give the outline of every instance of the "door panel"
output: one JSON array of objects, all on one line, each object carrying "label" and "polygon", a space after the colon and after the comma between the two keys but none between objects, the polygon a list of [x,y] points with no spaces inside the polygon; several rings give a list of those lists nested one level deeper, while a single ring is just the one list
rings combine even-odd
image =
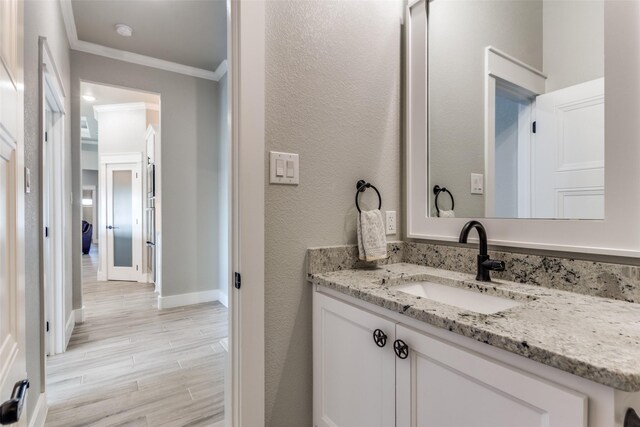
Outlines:
[{"label": "door panel", "polygon": [[396,336],[409,345],[409,358],[396,360],[397,390],[397,427],[403,427],[572,427],[585,427],[587,420],[587,398],[578,393],[529,375],[524,372],[397,324]]},{"label": "door panel", "polygon": [[604,79],[598,79],[541,95],[536,98],[536,111],[537,133],[535,134],[533,170],[533,216],[537,218],[592,219],[604,219]]},{"label": "door panel", "polygon": [[[394,425],[394,412],[395,380],[393,344],[395,327],[394,323],[314,291],[313,309],[314,347],[313,351],[314,379],[314,425],[320,427],[386,427]],[[373,332],[377,329],[382,330],[387,336],[386,345],[382,348],[377,346],[373,339]]]},{"label": "door panel", "polygon": [[[25,342],[24,275],[24,225],[23,158],[22,119],[23,115],[22,66],[20,52],[22,48],[22,2],[15,0],[1,0],[0,5],[0,403],[10,398],[13,387],[16,382],[26,378],[26,369],[24,348]],[[24,414],[16,426],[26,426],[26,418]]]},{"label": "door panel", "polygon": [[127,280],[134,281],[139,279],[140,272],[139,268],[142,250],[141,233],[141,182],[138,164],[109,164],[107,168],[107,201],[106,205],[107,215],[107,280]]}]

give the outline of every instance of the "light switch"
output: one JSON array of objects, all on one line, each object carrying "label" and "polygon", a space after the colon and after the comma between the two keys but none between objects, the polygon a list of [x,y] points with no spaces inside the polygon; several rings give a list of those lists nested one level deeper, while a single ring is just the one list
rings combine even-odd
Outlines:
[{"label": "light switch", "polygon": [[285,173],[284,172],[284,160],[282,159],[276,159],[276,177],[284,177]]},{"label": "light switch", "polygon": [[471,176],[471,194],[483,194],[484,192],[484,188],[483,183],[484,185],[484,178],[483,174],[478,174],[472,173]]},{"label": "light switch", "polygon": [[276,152],[272,151],[270,154],[270,184],[278,184],[295,185],[299,184],[299,154]]}]

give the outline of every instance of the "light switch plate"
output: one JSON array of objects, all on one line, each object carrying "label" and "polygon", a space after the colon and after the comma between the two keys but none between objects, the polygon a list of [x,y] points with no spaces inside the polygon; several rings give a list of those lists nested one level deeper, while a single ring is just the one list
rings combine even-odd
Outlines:
[{"label": "light switch plate", "polygon": [[385,223],[386,235],[392,235],[397,234],[397,228],[396,211],[386,211],[386,218]]},{"label": "light switch plate", "polygon": [[471,176],[471,194],[483,194],[484,192],[484,178],[483,174],[478,174],[472,173]]},{"label": "light switch plate", "polygon": [[299,185],[299,154],[278,152],[270,151],[270,184]]}]

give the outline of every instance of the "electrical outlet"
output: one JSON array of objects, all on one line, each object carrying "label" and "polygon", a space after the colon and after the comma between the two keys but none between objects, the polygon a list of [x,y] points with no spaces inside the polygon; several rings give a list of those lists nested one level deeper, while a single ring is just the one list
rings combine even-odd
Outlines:
[{"label": "electrical outlet", "polygon": [[483,174],[478,174],[472,173],[471,176],[471,194],[483,194],[484,192],[484,188],[483,186],[484,182],[484,178]]},{"label": "electrical outlet", "polygon": [[389,235],[393,235],[397,233],[397,229],[396,212],[394,211],[386,211],[386,234]]}]

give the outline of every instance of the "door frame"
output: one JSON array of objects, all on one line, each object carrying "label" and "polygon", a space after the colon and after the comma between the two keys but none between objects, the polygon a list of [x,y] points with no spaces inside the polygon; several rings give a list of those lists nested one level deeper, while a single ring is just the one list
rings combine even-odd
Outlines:
[{"label": "door frame", "polygon": [[[485,77],[484,116],[485,167],[484,206],[484,218],[495,218],[495,101],[497,84],[497,78],[526,91],[533,96],[545,93],[547,75],[514,57],[491,46],[486,46],[485,51]],[[532,116],[533,121],[536,118]]]},{"label": "door frame", "polygon": [[[265,156],[265,0],[227,0],[228,108],[231,149],[227,161],[231,166],[229,219],[231,217],[228,289],[229,305],[230,337],[225,396],[226,425],[232,427],[265,425],[265,363],[264,296],[265,274],[264,264]],[[240,272],[242,282],[240,289],[234,288],[233,272]]]},{"label": "door frame", "polygon": [[[46,354],[58,354],[64,352],[72,331],[67,331],[65,295],[65,268],[66,252],[65,237],[67,233],[65,229],[67,211],[65,207],[66,196],[64,188],[64,172],[66,164],[65,148],[65,102],[66,94],[62,80],[45,37],[40,36],[39,41],[39,135],[40,140],[39,149],[39,186],[41,190],[39,196],[39,224],[40,228],[39,249],[40,281],[42,330],[41,343],[43,350],[43,365]],[[47,183],[45,173],[51,166],[53,181],[51,186],[52,194],[48,194],[50,203],[49,211],[45,211],[45,188]],[[50,272],[53,280],[48,287],[45,269],[48,246],[51,256]],[[46,120],[49,113],[52,117],[52,127],[49,135],[45,136],[46,128]],[[49,137],[51,159],[45,154],[45,137]],[[47,320],[49,324],[50,340],[46,339],[47,330],[46,325]],[[50,237],[45,237],[45,226],[49,227]],[[49,218],[45,218],[45,212],[49,212]]]},{"label": "door frame", "polygon": [[138,211],[138,223],[134,224],[133,237],[134,243],[133,264],[139,266],[133,280],[142,283],[146,282],[142,269],[142,256],[143,252],[142,241],[143,228],[142,213],[142,184],[143,180],[142,176],[143,152],[132,152],[130,153],[122,153],[102,154],[99,158],[99,203],[100,209],[98,222],[101,224],[99,232],[99,240],[102,244],[102,248],[99,252],[99,267],[97,275],[97,281],[117,280],[121,279],[109,279],[108,268],[108,242],[106,229],[107,221],[107,170],[108,166],[114,165],[135,164],[134,170],[139,176],[133,180],[138,180],[138,193],[137,202],[135,196],[133,209]]}]

